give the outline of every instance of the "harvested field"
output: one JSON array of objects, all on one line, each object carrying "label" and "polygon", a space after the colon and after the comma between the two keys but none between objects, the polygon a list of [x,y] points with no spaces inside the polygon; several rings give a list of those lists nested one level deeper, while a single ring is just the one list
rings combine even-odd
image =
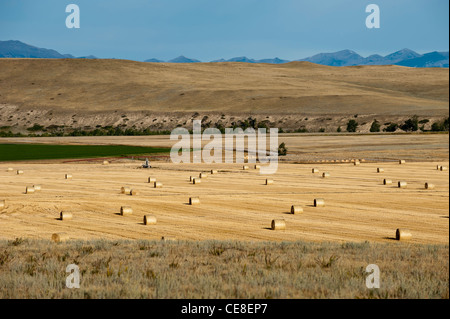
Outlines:
[{"label": "harvested field", "polygon": [[[409,229],[413,236],[410,243],[424,243],[449,244],[449,172],[436,170],[437,165],[448,166],[448,162],[410,162],[406,165],[398,165],[398,161],[382,163],[387,173],[382,174],[375,172],[380,163],[362,163],[359,167],[351,163],[321,164],[321,169],[331,173],[334,178],[324,179],[319,175],[311,174],[311,164],[280,164],[275,177],[277,182],[269,187],[265,186],[266,177],[253,170],[243,171],[240,164],[175,164],[154,161],[151,174],[164,184],[164,188],[154,188],[148,182],[149,170],[140,168],[140,162],[134,161],[115,163],[105,166],[99,163],[59,163],[47,164],[21,163],[20,167],[27,172],[26,176],[12,174],[5,169],[12,165],[7,163],[0,166],[0,198],[5,199],[9,205],[0,212],[0,238],[9,240],[20,237],[50,240],[52,233],[67,233],[71,239],[159,239],[163,236],[186,240],[303,241],[349,241],[394,242],[396,228]],[[188,177],[199,171],[206,171],[216,168],[221,174],[214,175],[195,187],[190,183]],[[269,227],[272,219],[285,219],[286,231],[272,232]],[[141,224],[145,214],[153,214],[158,220],[158,225],[149,229]],[[27,184],[42,184],[42,191],[27,197],[23,191]],[[68,224],[58,221],[59,213],[68,210],[78,217]],[[125,196],[119,191],[124,184],[140,190],[140,196]],[[383,178],[408,182],[408,188],[400,189],[395,185],[383,185]],[[133,206],[133,216],[117,216],[118,208],[122,206]],[[290,214],[292,202],[303,207],[303,214],[297,215]],[[326,206],[319,209],[313,207],[314,198],[325,198]],[[202,205],[190,206],[187,199],[193,196],[202,198]],[[74,178],[69,183],[62,177],[70,169]],[[424,190],[425,181],[436,185],[435,190]]]}]

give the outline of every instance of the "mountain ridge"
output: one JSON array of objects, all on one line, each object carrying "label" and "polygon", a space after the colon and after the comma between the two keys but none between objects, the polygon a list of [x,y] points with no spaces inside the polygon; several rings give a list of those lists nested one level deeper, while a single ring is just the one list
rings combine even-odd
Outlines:
[{"label": "mountain ridge", "polygon": [[[397,65],[411,67],[449,67],[449,52],[440,52],[436,51],[420,54],[408,48],[405,48],[384,56],[375,53],[365,58],[353,50],[348,49],[327,53],[321,53],[305,58],[292,61],[278,58],[279,57],[262,59],[258,60],[244,56],[227,59],[219,59],[203,63],[222,63],[229,62],[252,63],[281,64],[297,61],[304,61],[322,65],[333,66],[381,65]],[[22,42],[17,40],[10,40],[6,41],[0,41],[0,58],[32,58],[55,59],[99,59],[91,55],[76,57],[70,54],[62,54],[53,49],[39,48]],[[144,60],[143,62],[154,63],[199,63],[203,61],[181,55],[173,59],[166,61],[154,58]]]}]

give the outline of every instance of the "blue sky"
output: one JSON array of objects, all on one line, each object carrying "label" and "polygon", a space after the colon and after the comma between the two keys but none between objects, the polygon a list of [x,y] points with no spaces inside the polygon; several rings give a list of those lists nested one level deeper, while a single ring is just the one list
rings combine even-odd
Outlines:
[{"label": "blue sky", "polygon": [[[17,40],[40,47],[55,49],[59,52],[81,56],[90,54],[103,58],[121,58],[141,61],[150,58],[166,60],[182,55],[206,61],[222,58],[227,59],[238,56],[246,56],[257,59],[277,57],[290,60],[300,59],[317,53],[351,49],[365,56],[376,53],[385,55],[404,48],[409,48],[420,53],[449,50],[449,0],[241,0],[66,0],[0,0],[0,40]],[[81,29],[68,29],[65,25],[66,16],[65,7],[72,2],[80,7]],[[364,9],[371,3],[378,4],[381,12],[381,29],[366,29],[365,21],[368,14]]]}]

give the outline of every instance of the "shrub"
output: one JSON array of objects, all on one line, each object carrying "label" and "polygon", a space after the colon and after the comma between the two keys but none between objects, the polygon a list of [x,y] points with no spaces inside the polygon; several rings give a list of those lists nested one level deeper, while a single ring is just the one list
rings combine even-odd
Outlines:
[{"label": "shrub", "polygon": [[384,127],[384,131],[387,132],[395,132],[397,130],[398,126],[398,124],[396,123],[390,123],[385,129]]},{"label": "shrub", "polygon": [[281,156],[286,156],[287,154],[287,149],[284,142],[282,142],[279,146],[278,151],[278,155]]},{"label": "shrub", "polygon": [[404,122],[404,123],[400,128],[405,131],[417,131],[419,127],[418,126],[419,122],[418,117],[419,116],[415,115],[413,117]]},{"label": "shrub", "polygon": [[371,126],[370,131],[371,132],[380,132],[381,125],[380,124],[377,120],[374,120],[374,121]]},{"label": "shrub", "polygon": [[347,132],[356,132],[358,126],[358,122],[352,119],[347,123]]}]

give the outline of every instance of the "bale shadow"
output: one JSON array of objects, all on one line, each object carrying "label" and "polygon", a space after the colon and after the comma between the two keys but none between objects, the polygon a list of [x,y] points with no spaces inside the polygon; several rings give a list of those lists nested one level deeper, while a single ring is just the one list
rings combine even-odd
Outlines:
[{"label": "bale shadow", "polygon": [[383,237],[383,239],[396,241],[398,240],[394,237]]},{"label": "bale shadow", "polygon": [[268,230],[272,230],[272,228],[270,227],[263,227],[263,229]]}]

